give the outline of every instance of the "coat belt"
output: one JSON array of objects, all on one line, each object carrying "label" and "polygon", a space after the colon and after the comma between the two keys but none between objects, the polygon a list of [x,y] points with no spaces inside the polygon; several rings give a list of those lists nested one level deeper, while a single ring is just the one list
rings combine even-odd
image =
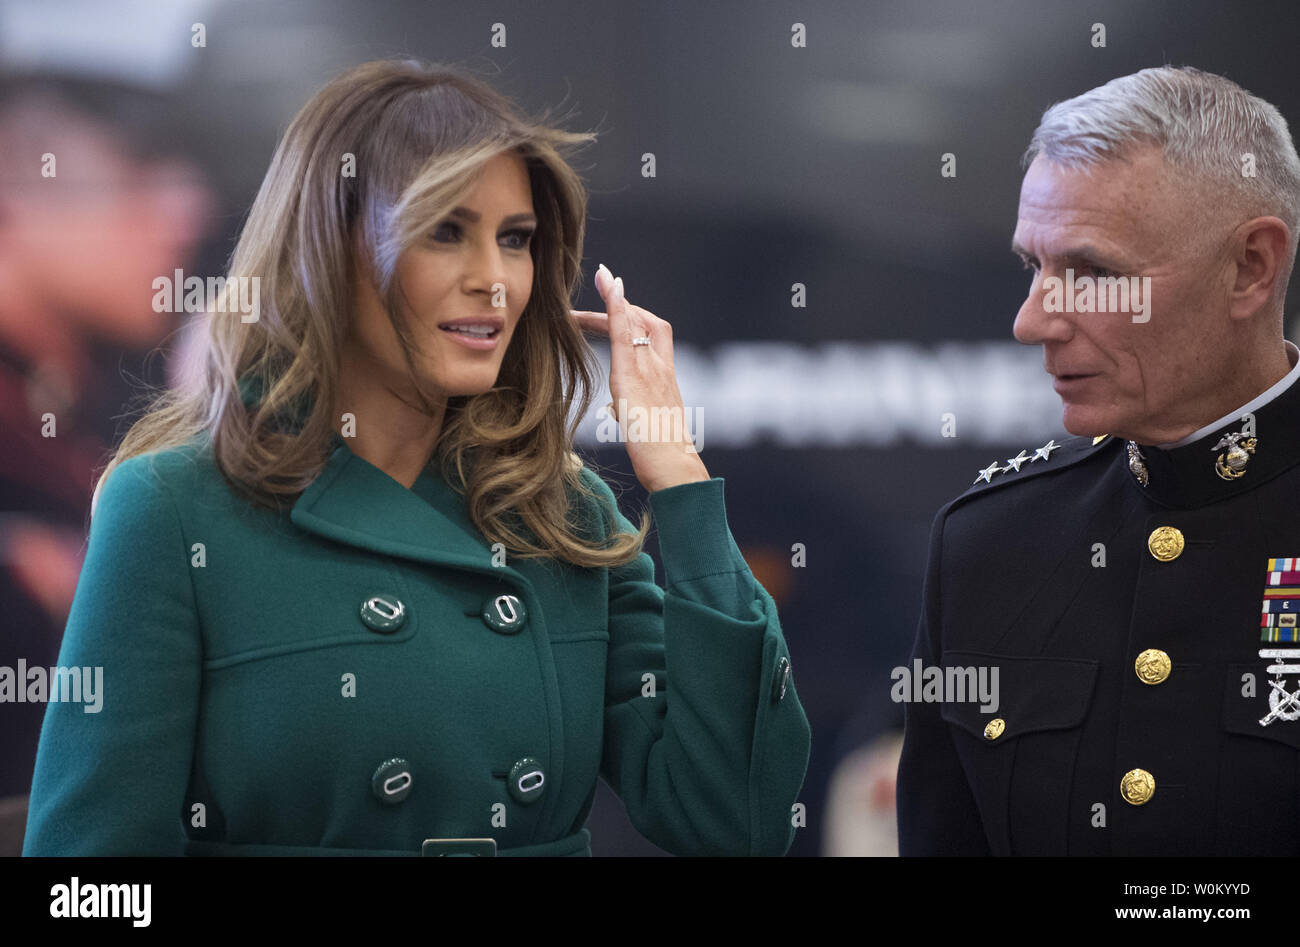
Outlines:
[{"label": "coat belt", "polygon": [[[421,856],[422,850],[381,850],[264,844],[242,844],[217,841],[186,840],[183,853],[188,856],[217,856],[221,857],[256,856],[397,857]],[[507,857],[528,857],[591,856],[589,830],[584,827],[572,834],[554,841],[510,848],[498,848],[495,855]],[[454,846],[431,846],[444,855],[466,854],[454,850]],[[454,840],[430,839],[434,842],[450,842]]]}]

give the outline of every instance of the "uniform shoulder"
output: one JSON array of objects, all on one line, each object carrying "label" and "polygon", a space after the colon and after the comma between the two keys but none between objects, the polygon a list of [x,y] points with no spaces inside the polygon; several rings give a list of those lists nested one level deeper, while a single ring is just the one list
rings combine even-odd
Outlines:
[{"label": "uniform shoulder", "polygon": [[994,460],[986,467],[976,471],[974,480],[960,495],[950,502],[950,507],[967,502],[975,498],[998,492],[1042,475],[1056,472],[1103,457],[1112,457],[1117,450],[1123,450],[1123,441],[1110,435],[1096,437],[1068,436],[1058,443],[1054,437],[1038,448],[1031,447],[1021,450],[1013,457]]}]

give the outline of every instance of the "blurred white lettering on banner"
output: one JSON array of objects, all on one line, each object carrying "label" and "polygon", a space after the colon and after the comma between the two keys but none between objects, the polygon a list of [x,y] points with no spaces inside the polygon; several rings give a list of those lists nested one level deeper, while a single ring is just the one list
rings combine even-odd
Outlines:
[{"label": "blurred white lettering on banner", "polygon": [[[936,448],[999,445],[1061,430],[1061,404],[1044,369],[1041,352],[1016,342],[953,342],[932,347],[910,342],[831,342],[813,345],[784,342],[730,342],[703,351],[679,342],[674,344],[674,362],[684,405],[689,409],[708,409],[710,446],[737,449],[766,443],[784,447],[883,447],[905,442]],[[593,406],[579,428],[578,443],[597,448],[598,406]],[[943,437],[940,419],[949,412],[957,418],[959,437]],[[608,378],[607,352],[600,352]]]}]

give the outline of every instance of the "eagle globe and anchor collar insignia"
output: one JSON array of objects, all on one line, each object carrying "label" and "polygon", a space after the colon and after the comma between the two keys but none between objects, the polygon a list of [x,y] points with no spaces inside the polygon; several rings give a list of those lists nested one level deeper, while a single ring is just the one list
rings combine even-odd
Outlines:
[{"label": "eagle globe and anchor collar insignia", "polygon": [[1255,453],[1258,442],[1258,438],[1243,431],[1224,435],[1211,450],[1216,452],[1227,446],[1227,451],[1218,455],[1215,461],[1215,471],[1223,480],[1235,480],[1245,475],[1250,456]]},{"label": "eagle globe and anchor collar insignia", "polygon": [[[1300,630],[1297,626],[1297,618],[1300,614],[1300,558],[1269,558],[1261,617],[1261,643],[1300,643]],[[1274,662],[1266,666],[1266,671],[1273,676],[1269,681],[1269,713],[1258,721],[1265,728],[1277,720],[1292,722],[1300,718],[1300,685],[1293,691],[1288,688],[1288,675],[1300,675],[1300,647],[1285,648],[1265,647],[1258,651],[1259,658]]]},{"label": "eagle globe and anchor collar insignia", "polygon": [[1146,458],[1134,441],[1130,440],[1126,442],[1129,469],[1140,485],[1146,487],[1149,483],[1149,477],[1145,462]]},{"label": "eagle globe and anchor collar insignia", "polygon": [[[1147,496],[1164,505],[1187,508],[1201,506],[1253,488],[1300,461],[1300,439],[1292,434],[1294,412],[1300,403],[1287,393],[1288,405],[1267,404],[1257,412],[1243,415],[1237,430],[1212,432],[1192,442],[1173,446],[1146,445],[1127,439],[1128,470],[1132,478]],[[1261,449],[1265,439],[1256,432],[1267,426],[1273,433],[1267,437],[1268,450]],[[1300,386],[1293,386],[1299,397]]]}]

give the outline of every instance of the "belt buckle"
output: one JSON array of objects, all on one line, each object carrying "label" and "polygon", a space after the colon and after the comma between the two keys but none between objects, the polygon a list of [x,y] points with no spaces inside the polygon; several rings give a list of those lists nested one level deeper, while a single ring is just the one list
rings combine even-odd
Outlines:
[{"label": "belt buckle", "polygon": [[426,857],[435,856],[496,856],[497,846],[495,838],[487,838],[437,838],[425,839],[422,844],[421,855]]}]

